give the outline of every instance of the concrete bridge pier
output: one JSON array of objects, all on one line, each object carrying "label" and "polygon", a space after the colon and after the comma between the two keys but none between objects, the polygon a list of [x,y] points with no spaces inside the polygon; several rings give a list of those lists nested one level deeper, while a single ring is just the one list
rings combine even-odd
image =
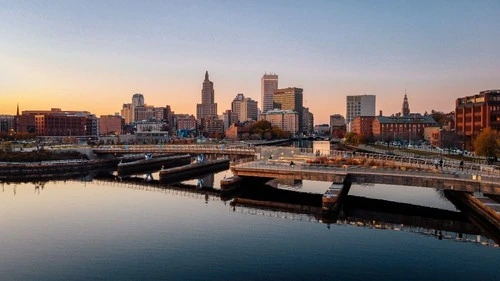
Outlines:
[{"label": "concrete bridge pier", "polygon": [[322,209],[323,213],[331,219],[336,220],[343,204],[343,202],[349,191],[352,183],[351,175],[344,176],[342,181],[339,181],[339,179],[336,179],[325,193],[322,198]]}]

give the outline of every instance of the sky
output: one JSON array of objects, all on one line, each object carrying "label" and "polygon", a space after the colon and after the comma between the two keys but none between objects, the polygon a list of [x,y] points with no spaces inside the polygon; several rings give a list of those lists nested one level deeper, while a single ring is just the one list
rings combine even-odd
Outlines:
[{"label": "sky", "polygon": [[201,88],[206,70],[213,82],[219,115],[228,108],[238,92],[261,103],[260,79],[265,72],[279,74],[279,88],[299,87],[304,89],[304,104],[314,114],[315,124],[329,123],[329,116],[338,113],[346,115],[346,95],[376,94],[376,110],[388,115],[401,111],[405,89],[408,96],[411,112],[422,112],[434,110],[449,112],[454,110],[456,98],[475,94],[483,90],[500,89],[500,1],[395,1],[306,1],[280,0],[184,1],[77,1],[42,1],[0,0],[0,114],[15,114],[17,103],[21,110],[60,108],[64,110],[86,110],[98,115],[119,113],[124,103],[130,103],[133,93],[143,93],[146,104],[158,106],[170,105],[175,113],[196,114],[196,103],[201,103]]}]

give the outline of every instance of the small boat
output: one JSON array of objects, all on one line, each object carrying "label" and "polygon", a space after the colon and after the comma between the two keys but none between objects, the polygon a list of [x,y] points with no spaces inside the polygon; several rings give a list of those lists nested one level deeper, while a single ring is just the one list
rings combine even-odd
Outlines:
[{"label": "small boat", "polygon": [[220,183],[221,191],[231,191],[239,187],[240,186],[241,178],[237,176],[232,176],[227,178],[225,177],[223,178]]}]

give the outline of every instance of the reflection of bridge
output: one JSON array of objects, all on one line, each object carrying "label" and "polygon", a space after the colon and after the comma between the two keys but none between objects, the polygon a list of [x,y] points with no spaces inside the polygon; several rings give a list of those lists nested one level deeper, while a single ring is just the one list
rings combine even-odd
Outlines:
[{"label": "reflection of bridge", "polygon": [[138,190],[155,192],[198,199],[202,199],[206,201],[221,201],[220,191],[209,188],[203,188],[201,189],[195,186],[181,184],[164,186],[165,185],[160,185],[158,181],[148,182],[141,178],[125,178],[121,180],[113,177],[103,178],[95,179],[91,182],[97,185],[123,187]]},{"label": "reflection of bridge", "polygon": [[[421,217],[413,215],[398,214],[380,210],[376,207],[372,210],[366,210],[361,207],[354,206],[350,206],[347,213],[342,212],[340,217],[334,221],[322,217],[320,213],[315,214],[298,212],[287,209],[280,209],[276,207],[266,207],[262,205],[257,206],[239,203],[232,203],[234,212],[246,214],[257,215],[296,221],[315,223],[326,223],[330,229],[330,224],[343,225],[351,225],[361,227],[367,227],[373,229],[381,229],[407,232],[425,235],[435,237],[439,239],[450,239],[462,242],[468,242],[479,243],[490,246],[496,246],[499,244],[491,239],[481,235],[477,228],[471,223],[465,220],[462,214],[460,213],[399,203],[403,208],[423,208],[425,213],[432,212],[436,210],[446,217],[440,220],[438,214],[430,218],[425,216]],[[368,200],[372,206],[378,206],[385,210],[385,205],[388,201],[362,198]],[[293,210],[305,209],[309,209],[306,207],[297,205]],[[455,219],[450,219],[450,216],[455,217]],[[354,196],[351,200],[357,200]]]},{"label": "reflection of bridge", "polygon": [[[408,204],[375,199],[371,199],[353,196],[347,196],[343,209],[338,219],[332,223],[350,224],[375,228],[400,230],[405,229],[424,234],[430,234],[444,232],[443,238],[452,238],[468,240],[467,234],[475,236],[481,234],[471,222],[466,219],[462,213]],[[200,189],[195,186],[185,185],[176,185],[162,186],[157,181],[147,182],[140,178],[128,178],[120,180],[110,176],[110,178],[101,178],[92,182],[97,185],[123,187],[138,190],[155,192],[177,196],[187,197],[209,201],[221,201],[221,194],[219,190],[211,189]],[[261,205],[257,208],[251,205],[240,204],[236,198],[233,203],[233,210],[247,213],[273,216],[273,217],[303,221],[328,223],[328,218],[323,216],[318,206],[304,205],[285,203],[288,208],[277,208],[280,202],[273,202],[273,208],[266,208]],[[259,194],[258,197],[266,197],[265,194]],[[247,206],[243,210],[241,206]],[[295,206],[292,211],[291,205]]]}]

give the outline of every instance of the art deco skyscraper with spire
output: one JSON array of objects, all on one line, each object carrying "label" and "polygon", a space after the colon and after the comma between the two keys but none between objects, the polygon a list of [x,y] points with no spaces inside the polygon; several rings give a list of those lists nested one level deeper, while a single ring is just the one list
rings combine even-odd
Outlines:
[{"label": "art deco skyscraper with spire", "polygon": [[197,119],[199,120],[203,118],[217,118],[217,103],[214,103],[214,90],[213,83],[209,79],[208,71],[205,72],[205,78],[201,92],[202,103],[197,105]]}]

